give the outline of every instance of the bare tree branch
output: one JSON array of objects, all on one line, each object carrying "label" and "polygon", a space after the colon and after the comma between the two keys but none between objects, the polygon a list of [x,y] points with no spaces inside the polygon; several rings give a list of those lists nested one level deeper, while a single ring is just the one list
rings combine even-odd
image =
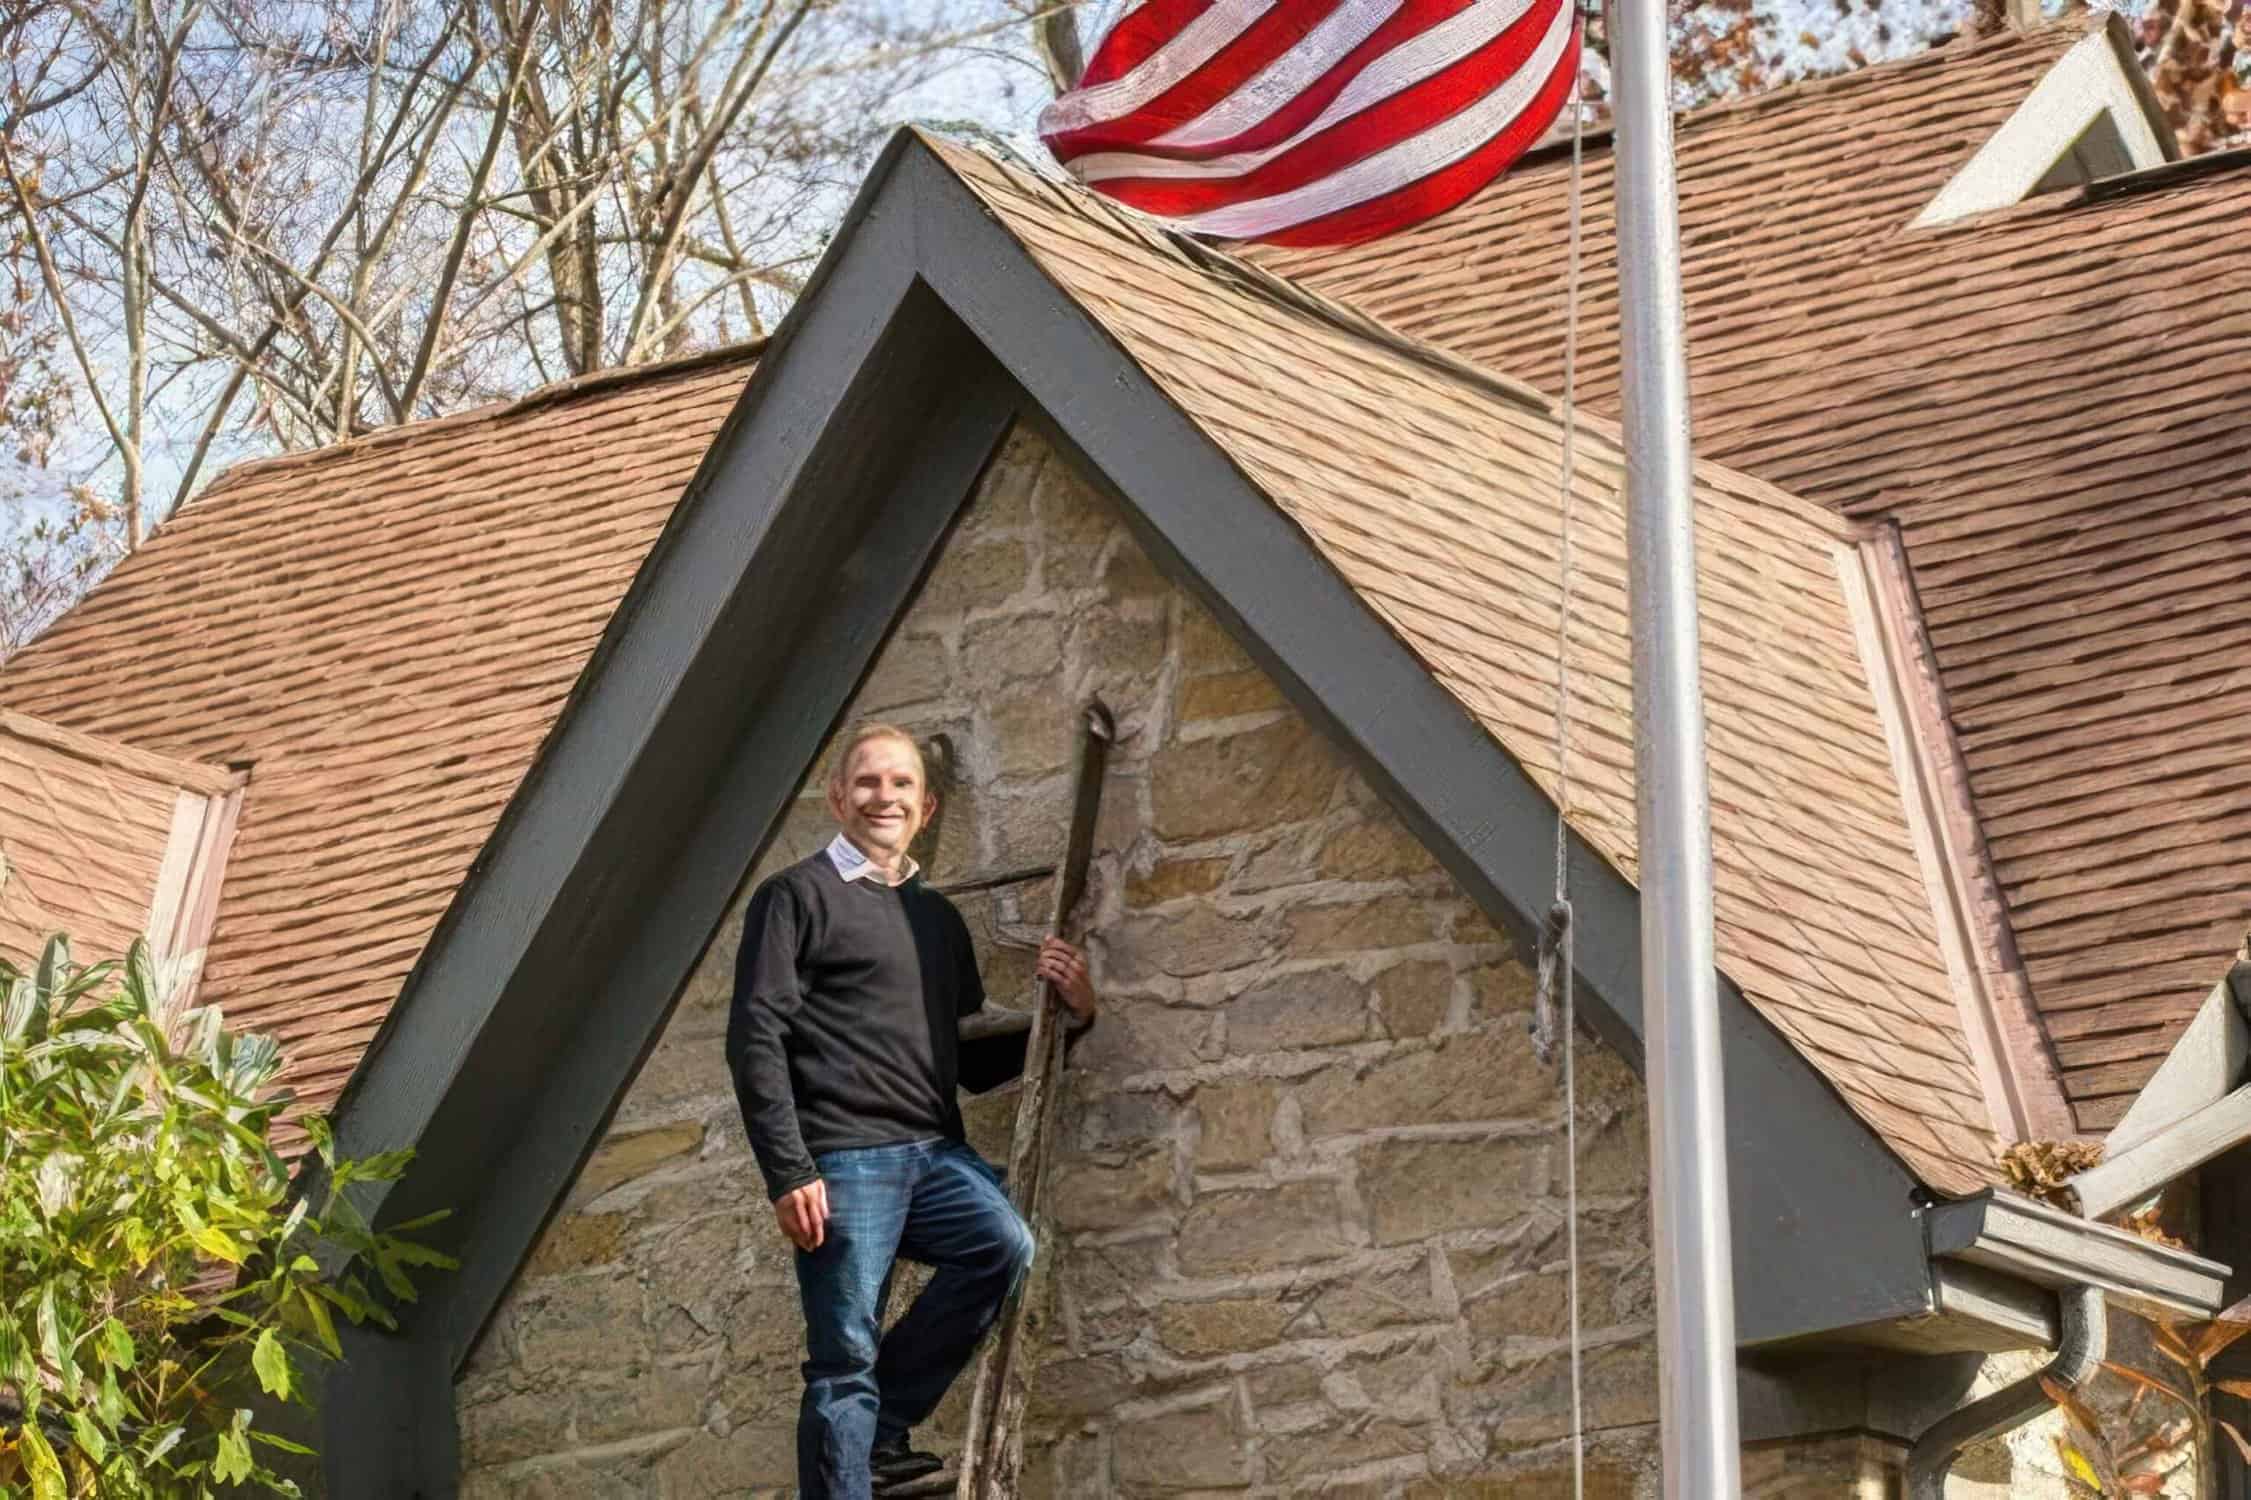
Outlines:
[{"label": "bare tree branch", "polygon": [[526,24],[510,57],[507,80],[486,136],[483,153],[469,183],[443,267],[431,295],[431,312],[425,323],[419,350],[400,394],[401,418],[411,413],[421,392],[446,319],[446,312],[476,218],[473,206],[481,199],[508,129],[509,110],[518,91],[537,27]]}]

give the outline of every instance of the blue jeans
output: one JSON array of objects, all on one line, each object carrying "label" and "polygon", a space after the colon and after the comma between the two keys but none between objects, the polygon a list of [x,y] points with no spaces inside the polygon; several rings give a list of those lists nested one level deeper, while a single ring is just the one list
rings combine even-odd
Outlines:
[{"label": "blue jeans", "polygon": [[[814,1160],[827,1189],[830,1214],[821,1248],[795,1256],[809,1347],[797,1437],[802,1500],[867,1500],[871,1492],[870,1453],[875,1442],[894,1440],[928,1417],[967,1362],[1031,1260],[1035,1241],[1003,1191],[998,1173],[965,1143],[933,1140],[822,1153]],[[879,1327],[895,1257],[931,1265],[936,1275],[887,1335]]]}]

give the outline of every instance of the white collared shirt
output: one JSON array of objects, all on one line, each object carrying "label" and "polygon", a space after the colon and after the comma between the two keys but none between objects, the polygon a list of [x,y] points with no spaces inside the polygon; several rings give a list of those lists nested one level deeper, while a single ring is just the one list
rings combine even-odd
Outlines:
[{"label": "white collared shirt", "polygon": [[847,836],[839,832],[827,846],[826,854],[841,878],[848,882],[865,879],[887,886],[901,885],[919,873],[919,866],[911,856],[904,859],[897,880],[891,879],[880,865],[866,856]]}]

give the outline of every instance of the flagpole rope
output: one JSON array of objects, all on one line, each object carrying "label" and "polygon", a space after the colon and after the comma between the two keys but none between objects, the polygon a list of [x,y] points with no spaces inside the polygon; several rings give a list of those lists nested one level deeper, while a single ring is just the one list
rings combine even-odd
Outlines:
[{"label": "flagpole rope", "polygon": [[[1556,659],[1555,760],[1558,790],[1554,856],[1554,898],[1548,919],[1541,977],[1542,1009],[1549,1017],[1535,1020],[1536,1039],[1552,1047],[1555,1032],[1560,1030],[1566,1153],[1566,1268],[1571,1407],[1572,1489],[1574,1500],[1584,1500],[1585,1442],[1579,1270],[1575,1040],[1574,929],[1568,879],[1568,811],[1571,789],[1569,733],[1572,708],[1569,633],[1575,595],[1572,547],[1576,448],[1576,381],[1582,265],[1582,198],[1585,109],[1582,71],[1572,90],[1572,147],[1568,189],[1568,232],[1564,359],[1562,386]],[[1559,989],[1561,998],[1560,1025],[1553,1020],[1550,997]]]}]

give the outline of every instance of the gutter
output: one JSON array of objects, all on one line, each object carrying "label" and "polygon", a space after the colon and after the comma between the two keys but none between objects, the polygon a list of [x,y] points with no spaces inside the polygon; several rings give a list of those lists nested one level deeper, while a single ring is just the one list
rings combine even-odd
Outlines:
[{"label": "gutter", "polygon": [[2057,1404],[2051,1391],[2074,1391],[2100,1369],[2106,1353],[2107,1313],[2104,1292],[2083,1284],[2061,1298],[2061,1328],[2056,1355],[2044,1368],[1942,1417],[1916,1439],[1908,1455],[1905,1474],[1907,1500],[1944,1500],[1947,1472],[1967,1448],[2015,1429]]},{"label": "gutter", "polygon": [[2113,1299],[2142,1312],[2197,1319],[2211,1318],[2224,1304],[2229,1267],[2012,1193],[1990,1190],[1968,1199],[1939,1205],[1922,1213],[1935,1279],[1968,1267],[2053,1291],[2060,1307],[2055,1357],[2041,1370],[1949,1413],[1924,1431],[1910,1448],[1906,1471],[1906,1500],[1943,1500],[1946,1475],[1964,1450],[2037,1418],[2098,1371],[2106,1354],[2108,1303]]}]

